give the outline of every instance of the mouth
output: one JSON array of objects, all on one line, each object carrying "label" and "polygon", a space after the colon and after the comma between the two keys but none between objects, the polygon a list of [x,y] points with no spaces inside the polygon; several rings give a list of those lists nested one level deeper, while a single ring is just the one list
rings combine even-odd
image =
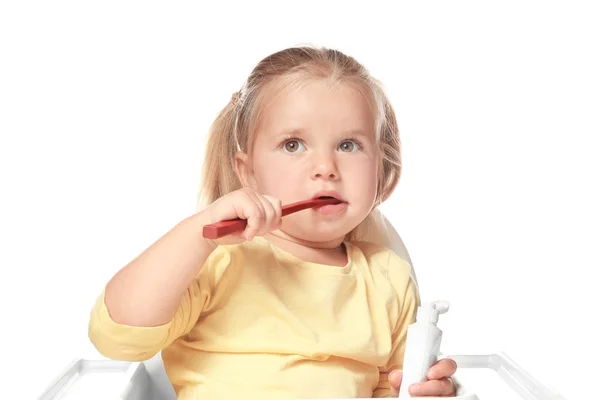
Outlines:
[{"label": "mouth", "polygon": [[324,205],[319,207],[313,208],[313,212],[314,211],[320,214],[329,215],[335,215],[343,213],[347,209],[349,205],[347,201],[342,198],[337,192],[333,191],[322,191],[316,193],[312,199],[329,200],[328,205]]},{"label": "mouth", "polygon": [[319,214],[332,217],[338,215],[342,215],[348,208],[348,203],[336,192],[330,191],[325,192],[317,192],[313,199],[327,200],[331,200],[331,203],[321,206],[314,208],[313,207],[313,211]]},{"label": "mouth", "polygon": [[346,203],[346,201],[342,199],[340,195],[335,192],[320,192],[313,196],[313,199],[324,199],[329,200],[331,199],[336,200],[341,203]]}]

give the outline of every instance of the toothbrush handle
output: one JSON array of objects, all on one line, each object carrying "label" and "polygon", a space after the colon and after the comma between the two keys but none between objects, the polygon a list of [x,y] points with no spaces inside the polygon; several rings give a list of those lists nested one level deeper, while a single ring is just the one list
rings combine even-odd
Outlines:
[{"label": "toothbrush handle", "polygon": [[239,231],[243,231],[247,224],[247,220],[237,218],[239,219],[227,220],[221,221],[213,224],[207,225],[203,227],[203,237],[209,239],[217,239]]},{"label": "toothbrush handle", "polygon": [[[246,219],[235,218],[237,219],[226,220],[203,226],[203,237],[210,239],[217,239],[239,231],[243,231],[246,227],[247,223]],[[324,205],[340,203],[340,200],[329,198],[327,199],[312,199],[289,204],[282,207],[282,217],[305,209]]]}]

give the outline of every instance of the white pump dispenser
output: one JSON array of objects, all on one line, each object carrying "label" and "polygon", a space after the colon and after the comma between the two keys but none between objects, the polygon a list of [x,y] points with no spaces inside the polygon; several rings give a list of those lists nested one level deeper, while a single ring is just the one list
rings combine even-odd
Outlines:
[{"label": "white pump dispenser", "polygon": [[416,322],[410,325],[408,329],[403,366],[403,378],[399,394],[399,398],[406,399],[411,398],[408,392],[408,387],[412,384],[426,381],[426,376],[430,367],[437,362],[440,352],[440,348],[442,336],[442,332],[437,325],[439,315],[447,312],[449,308],[449,303],[444,301],[439,301],[432,303],[425,303],[418,308]]}]

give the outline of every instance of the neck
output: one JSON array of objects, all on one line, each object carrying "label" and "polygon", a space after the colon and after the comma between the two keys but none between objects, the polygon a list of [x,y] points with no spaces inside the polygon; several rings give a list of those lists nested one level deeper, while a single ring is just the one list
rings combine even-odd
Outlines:
[{"label": "neck", "polygon": [[281,230],[274,230],[264,236],[271,241],[283,244],[283,243],[287,243],[317,250],[336,250],[340,248],[345,239],[345,237],[336,238],[329,241],[323,242],[316,242],[304,240],[293,236],[286,233]]},{"label": "neck", "polygon": [[278,247],[306,261],[322,264],[341,266],[346,265],[347,261],[346,249],[342,245],[344,238],[337,238],[333,240],[325,242],[313,242],[297,238],[286,233],[280,230],[276,230],[265,235],[264,238]]}]

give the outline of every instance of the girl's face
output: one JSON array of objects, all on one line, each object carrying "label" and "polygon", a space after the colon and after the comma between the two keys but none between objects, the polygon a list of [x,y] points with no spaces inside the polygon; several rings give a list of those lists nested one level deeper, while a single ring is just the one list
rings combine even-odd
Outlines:
[{"label": "girl's face", "polygon": [[238,160],[240,174],[247,185],[253,186],[262,194],[274,196],[281,200],[283,205],[320,196],[331,196],[343,200],[342,204],[301,211],[283,218],[282,231],[288,235],[308,242],[325,242],[341,239],[367,217],[375,202],[380,161],[375,136],[373,112],[365,95],[351,85],[344,84],[333,87],[323,80],[313,80],[298,89],[286,88],[273,98],[271,88],[266,88],[265,97],[268,102],[262,110],[250,158],[240,153]]}]

